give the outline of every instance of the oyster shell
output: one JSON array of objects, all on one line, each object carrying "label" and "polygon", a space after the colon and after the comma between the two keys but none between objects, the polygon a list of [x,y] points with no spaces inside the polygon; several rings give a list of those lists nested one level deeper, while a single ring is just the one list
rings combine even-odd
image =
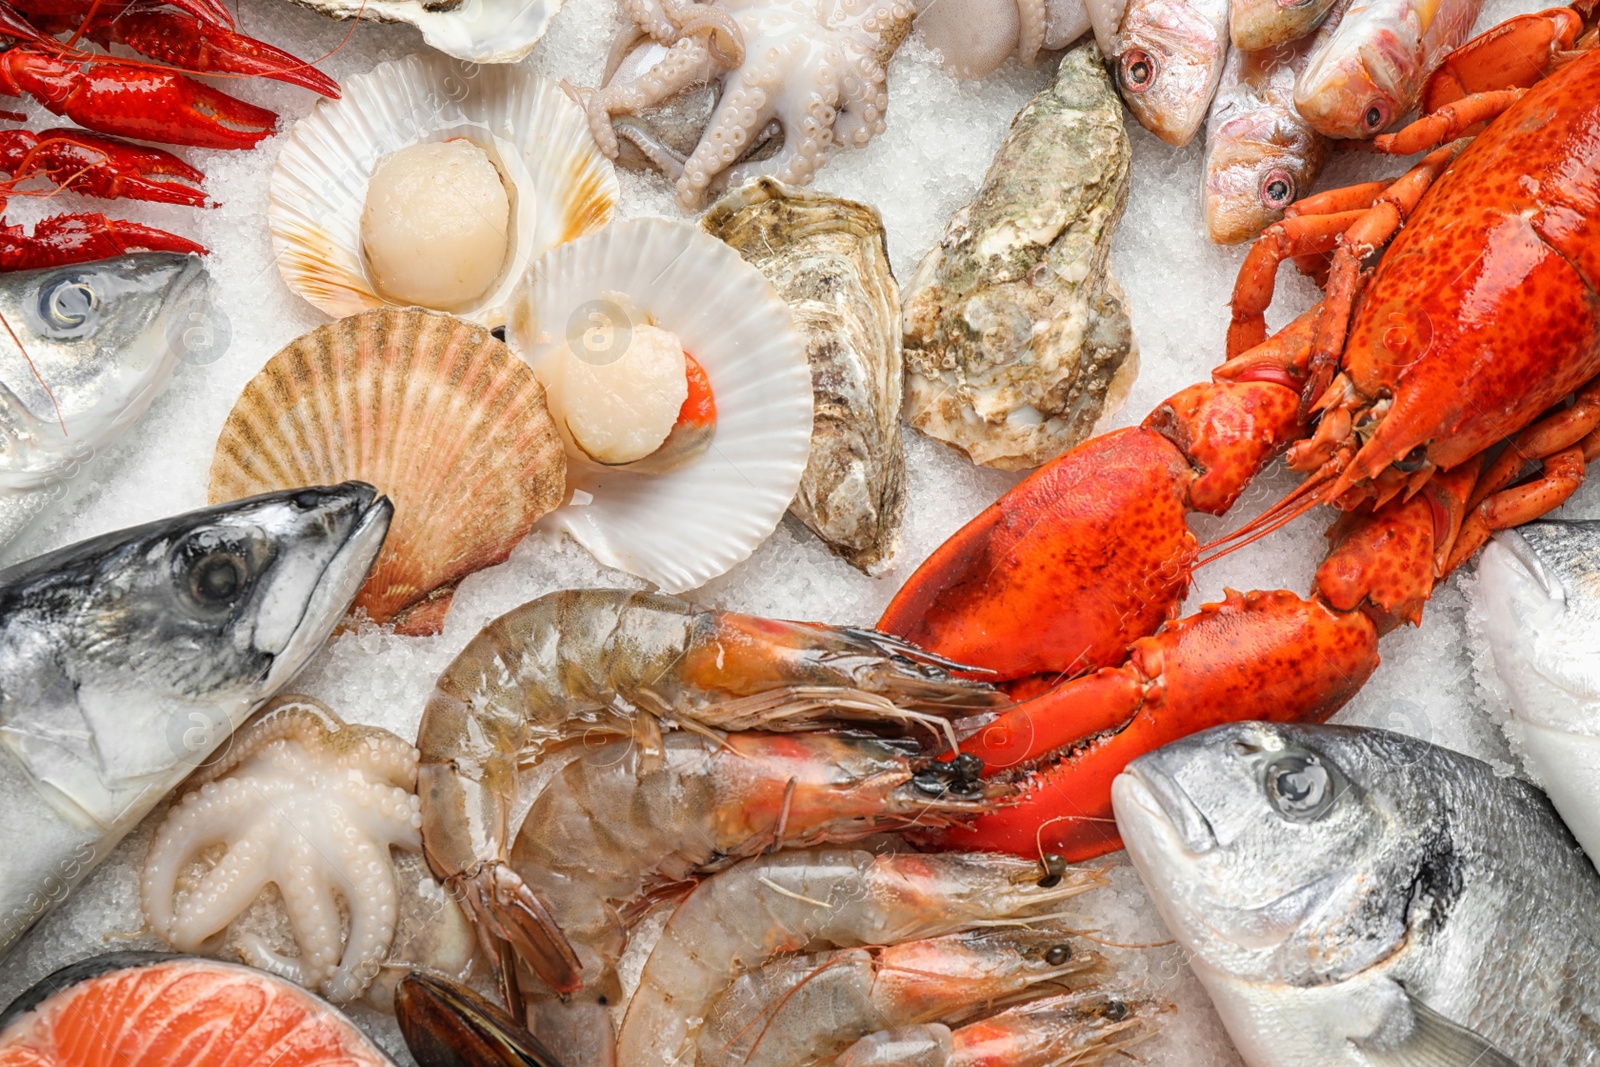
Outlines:
[{"label": "oyster shell", "polygon": [[1137,349],[1123,293],[1109,271],[1109,243],[1127,200],[1131,148],[1117,96],[1092,40],[1065,54],[1055,81],[1020,111],[973,201],[951,219],[938,245],[923,259],[903,295],[907,418],[920,431],[961,449],[978,463],[1007,470],[1038,466],[1087,437],[1097,420],[1120,405],[1137,371]]},{"label": "oyster shell", "polygon": [[515,63],[529,55],[562,5],[561,0],[378,0],[292,0],[300,5],[341,21],[359,17],[370,21],[407,23],[417,27],[428,45],[457,59],[472,63],[493,64]]},{"label": "oyster shell", "polygon": [[807,349],[815,404],[810,457],[790,511],[842,557],[868,574],[888,566],[896,550],[905,501],[905,470],[900,425],[903,371],[898,290],[887,259],[885,234],[879,212],[867,205],[759,178],[718,201],[701,221],[702,228],[726,242],[766,276],[788,304]]}]

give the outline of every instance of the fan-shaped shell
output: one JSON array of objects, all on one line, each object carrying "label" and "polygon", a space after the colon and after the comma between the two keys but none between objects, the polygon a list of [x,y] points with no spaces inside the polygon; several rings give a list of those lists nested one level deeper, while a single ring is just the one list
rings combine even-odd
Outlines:
[{"label": "fan-shaped shell", "polygon": [[773,531],[793,499],[810,452],[813,395],[807,355],[788,308],[765,277],[728,246],[687,223],[650,218],[621,222],[551,250],[530,268],[509,311],[508,342],[533,365],[566,343],[583,344],[586,333],[627,327],[617,296],[656,325],[674,332],[707,374],[716,405],[716,428],[708,451],[692,463],[665,472],[650,473],[601,467],[568,450],[573,503],[541,521],[541,527],[567,532],[607,565],[637,574],[672,594],[696,588],[748,557]]},{"label": "fan-shaped shell", "polygon": [[279,489],[360,479],[390,496],[396,512],[382,551],[353,608],[404,633],[438,633],[455,586],[468,574],[503,561],[538,518],[557,506],[565,494],[565,454],[533,372],[485,329],[449,315],[418,309],[379,308],[318,328],[279,351],[241,393],[219,436],[210,475],[209,500],[216,503]]},{"label": "fan-shaped shell", "polygon": [[269,196],[268,221],[280,274],[291,288],[329,315],[339,317],[390,304],[374,289],[362,251],[360,225],[370,177],[379,158],[417,143],[467,138],[489,153],[511,193],[513,215],[507,265],[489,291],[469,307],[450,309],[460,316],[493,328],[504,322],[504,307],[525,267],[551,247],[597,229],[609,222],[619,193],[612,164],[596,149],[582,110],[555,85],[520,68],[479,67],[436,56],[411,56],[346,80],[339,100],[324,100],[292,129],[275,166]]}]

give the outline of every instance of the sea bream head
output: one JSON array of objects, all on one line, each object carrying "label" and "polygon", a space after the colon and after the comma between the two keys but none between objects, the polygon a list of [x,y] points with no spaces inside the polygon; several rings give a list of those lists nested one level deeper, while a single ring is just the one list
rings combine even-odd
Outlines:
[{"label": "sea bream head", "polygon": [[1418,931],[1411,930],[1407,890],[1432,860],[1440,801],[1415,774],[1402,773],[1419,758],[1415,740],[1379,731],[1242,722],[1196,734],[1134,760],[1112,785],[1115,814],[1128,851],[1173,933],[1208,968],[1250,980],[1312,986],[1345,980],[1385,961]]},{"label": "sea bream head", "polygon": [[198,256],[149,251],[84,264],[0,274],[0,314],[9,330],[0,329],[0,490],[36,489],[57,479],[73,464],[87,460],[142,416],[187,349],[185,335],[209,291],[208,277]]},{"label": "sea bream head", "polygon": [[1122,98],[1142,125],[1164,141],[1179,146],[1187,144],[1198,131],[1206,115],[1219,82],[1228,45],[1226,4],[1211,0],[1129,0],[1109,57]]},{"label": "sea bream head", "polygon": [[283,491],[198,510],[81,542],[0,572],[0,740],[36,780],[96,819],[118,816],[129,792],[174,784],[302,668],[341,621],[381,547],[393,509],[389,501],[365,483],[349,482],[337,486]]},{"label": "sea bream head", "polygon": [[1422,66],[1422,28],[1413,17],[1384,21],[1373,17],[1359,2],[1350,8],[1337,28],[1316,45],[1297,81],[1294,97],[1297,110],[1317,131],[1331,138],[1370,139],[1383,132],[1413,108],[1427,72]]},{"label": "sea bream head", "polygon": [[1506,729],[1531,775],[1541,784],[1591,858],[1600,857],[1600,521],[1545,521],[1499,532],[1481,554],[1472,598],[1511,717]]}]

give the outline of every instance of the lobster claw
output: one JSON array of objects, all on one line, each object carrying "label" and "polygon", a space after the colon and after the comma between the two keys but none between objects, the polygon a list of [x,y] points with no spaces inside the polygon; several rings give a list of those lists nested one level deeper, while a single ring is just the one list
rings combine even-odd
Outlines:
[{"label": "lobster claw", "polygon": [[197,187],[204,177],[200,171],[166,151],[87,133],[83,130],[56,128],[37,134],[23,129],[0,131],[0,170],[12,176],[13,184],[31,177],[45,177],[60,187],[104,199],[126,198],[199,207],[210,205],[207,195]]},{"label": "lobster claw", "polygon": [[543,1044],[503,1010],[458,983],[439,976],[414,971],[401,980],[396,995],[396,1017],[407,1046],[420,1067],[561,1067],[560,1061]]},{"label": "lobster claw", "polygon": [[31,236],[20,226],[0,225],[0,271],[28,270],[98,260],[140,251],[165,251],[205,255],[206,249],[193,241],[155,228],[121,220],[112,220],[101,214],[75,214],[45,218],[37,223]]},{"label": "lobster claw", "polygon": [[110,21],[97,20],[89,34],[96,40],[116,40],[152,58],[197,73],[223,73],[266,77],[293,84],[332,98],[340,96],[337,83],[310,64],[278,48],[239,33],[166,0],[134,0]]}]

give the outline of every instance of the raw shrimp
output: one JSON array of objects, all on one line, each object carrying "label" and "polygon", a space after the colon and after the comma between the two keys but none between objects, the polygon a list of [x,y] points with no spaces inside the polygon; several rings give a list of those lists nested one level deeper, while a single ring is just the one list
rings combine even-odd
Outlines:
[{"label": "raw shrimp", "polygon": [[805,1067],[830,1063],[860,1035],[932,1021],[951,1023],[975,1017],[1034,992],[1039,985],[1087,975],[1103,962],[1102,957],[1082,945],[1074,946],[1063,930],[1010,928],[980,930],[881,947],[857,948],[781,957],[740,976],[715,1005],[699,1034],[697,1067]]},{"label": "raw shrimp", "polygon": [[418,735],[424,849],[430,865],[471,912],[485,941],[507,941],[558,992],[580,987],[580,962],[547,911],[509,864],[509,852],[539,787],[559,763],[540,759],[563,742],[634,738],[649,752],[659,751],[663,721],[706,731],[805,729],[840,719],[949,727],[944,718],[1005,703],[991,687],[950,677],[949,663],[875,632],[701,610],[675,598],[623,590],[578,590],[552,593],[490,622],[443,673],[424,713]]},{"label": "raw shrimp", "polygon": [[936,1023],[886,1030],[861,1038],[834,1062],[834,1067],[1063,1067],[1092,1067],[1148,1036],[1151,1032],[1137,1012],[1150,1009],[1148,1003],[1092,993],[1071,993],[1028,1002],[985,1020],[955,1029]]},{"label": "raw shrimp", "polygon": [[616,1041],[620,1067],[675,1067],[694,1063],[698,1032],[717,1001],[741,973],[760,966],[775,955],[813,946],[886,945],[986,925],[1019,924],[1103,882],[1099,874],[1070,868],[1041,880],[1039,865],[1019,858],[992,854],[876,854],[862,850],[816,848],[746,860],[705,880],[676,908],[644,966]]}]

